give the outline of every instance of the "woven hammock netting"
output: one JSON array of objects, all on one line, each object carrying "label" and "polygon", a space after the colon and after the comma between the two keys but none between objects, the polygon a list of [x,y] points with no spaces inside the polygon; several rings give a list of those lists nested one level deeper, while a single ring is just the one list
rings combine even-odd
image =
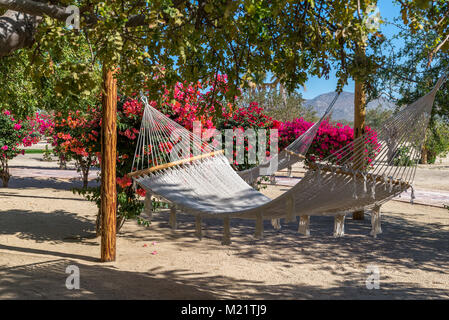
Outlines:
[{"label": "woven hammock netting", "polygon": [[221,142],[205,141],[198,135],[186,129],[150,105],[145,97],[142,98],[145,108],[133,165],[133,172],[129,175],[151,195],[156,196],[172,203],[171,221],[176,209],[197,216],[197,223],[203,217],[223,217],[225,225],[225,234],[230,232],[227,227],[230,218],[256,219],[259,233],[264,220],[286,218],[288,222],[300,217],[300,229],[308,228],[309,217],[315,215],[333,215],[336,220],[334,234],[341,234],[345,215],[356,210],[373,209],[373,234],[380,233],[379,210],[381,204],[409,189],[413,198],[413,182],[430,118],[435,95],[446,78],[441,77],[433,89],[426,95],[402,109],[386,120],[378,131],[370,130],[321,161],[305,163],[306,172],[296,185],[275,199],[268,198],[251,186],[260,175],[270,175],[303,160],[323,120],[329,117],[338,95],[334,99],[320,120],[279,154],[267,159],[259,159],[260,163],[257,167],[236,173],[223,151]]}]

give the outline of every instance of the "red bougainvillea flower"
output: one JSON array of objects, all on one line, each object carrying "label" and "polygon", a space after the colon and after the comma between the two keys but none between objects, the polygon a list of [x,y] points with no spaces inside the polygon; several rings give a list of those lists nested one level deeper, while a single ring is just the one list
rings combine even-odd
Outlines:
[{"label": "red bougainvillea flower", "polygon": [[127,176],[125,176],[121,178],[119,177],[117,177],[117,183],[120,187],[124,188],[128,187],[132,185],[132,179]]},{"label": "red bougainvillea flower", "polygon": [[144,197],[146,196],[146,190],[141,188],[138,188],[136,191],[136,192],[139,196]]}]

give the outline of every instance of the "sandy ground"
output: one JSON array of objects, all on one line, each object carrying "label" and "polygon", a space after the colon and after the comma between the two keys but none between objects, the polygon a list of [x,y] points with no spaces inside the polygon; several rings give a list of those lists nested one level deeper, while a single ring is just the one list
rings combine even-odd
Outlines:
[{"label": "sandy ground", "polygon": [[[94,238],[96,206],[69,191],[80,181],[35,178],[13,178],[8,189],[0,188],[0,299],[69,299],[74,298],[103,299],[226,299],[230,298],[271,299],[380,299],[449,298],[449,212],[445,209],[392,201],[383,207],[383,233],[375,239],[369,236],[370,226],[369,215],[362,221],[354,221],[348,216],[345,228],[346,236],[338,239],[332,237],[333,219],[328,217],[311,217],[311,237],[299,236],[294,223],[284,224],[281,230],[276,231],[266,221],[264,240],[254,240],[254,223],[237,220],[232,222],[232,245],[224,247],[220,242],[222,229],[220,221],[206,221],[203,241],[194,238],[194,221],[192,217],[180,215],[178,231],[171,231],[166,211],[157,213],[151,226],[146,228],[132,221],[126,223],[117,240],[117,261],[113,263],[99,263],[100,252],[99,239]],[[80,268],[81,290],[69,290],[65,287],[66,269],[71,264]],[[367,267],[377,267],[380,272],[380,289],[366,289]],[[269,187],[263,191],[270,196],[285,191],[285,187]],[[446,171],[431,171],[439,181]],[[441,181],[442,190],[448,187]]]}]

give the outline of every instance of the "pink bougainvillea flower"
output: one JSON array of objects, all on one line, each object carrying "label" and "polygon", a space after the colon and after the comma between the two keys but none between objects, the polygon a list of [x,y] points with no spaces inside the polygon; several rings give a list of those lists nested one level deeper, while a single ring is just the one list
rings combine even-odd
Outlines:
[{"label": "pink bougainvillea flower", "polygon": [[150,254],[155,255],[157,254],[157,251],[154,251]]},{"label": "pink bougainvillea flower", "polygon": [[6,145],[4,145],[1,149],[5,151],[8,150],[8,146]]}]

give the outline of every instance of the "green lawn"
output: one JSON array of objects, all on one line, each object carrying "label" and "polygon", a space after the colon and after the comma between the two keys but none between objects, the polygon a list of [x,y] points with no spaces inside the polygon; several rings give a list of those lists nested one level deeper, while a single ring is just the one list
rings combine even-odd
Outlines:
[{"label": "green lawn", "polygon": [[42,154],[46,151],[43,149],[26,149],[25,152],[27,154]]}]

